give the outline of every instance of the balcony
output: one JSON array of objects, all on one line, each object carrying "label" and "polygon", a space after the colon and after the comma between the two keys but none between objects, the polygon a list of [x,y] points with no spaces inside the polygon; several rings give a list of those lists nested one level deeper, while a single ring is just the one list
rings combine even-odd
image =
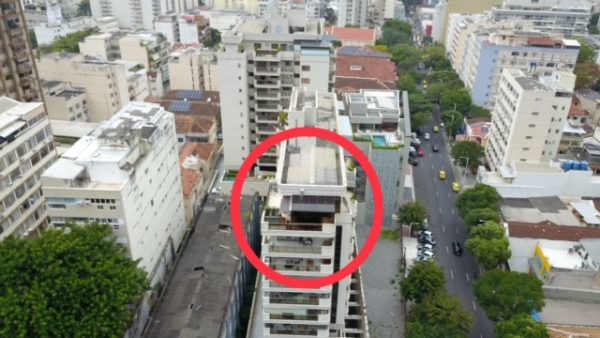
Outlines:
[{"label": "balcony", "polygon": [[277,90],[270,90],[272,91],[267,90],[263,90],[257,89],[255,93],[255,96],[257,100],[274,100],[279,101],[280,99],[280,92]]},{"label": "balcony", "polygon": [[314,314],[308,315],[286,314],[277,314],[271,313],[273,314],[268,314],[268,318],[266,319],[275,320],[289,320],[308,321],[315,321],[319,320],[319,315]]},{"label": "balcony", "polygon": [[255,78],[254,83],[255,88],[278,88],[281,86],[281,82],[279,80],[273,79],[256,79]]},{"label": "balcony", "polygon": [[255,69],[255,75],[277,76],[281,75],[280,74],[280,67],[272,67],[274,66],[268,67],[258,67],[258,65]]},{"label": "balcony", "polygon": [[264,134],[271,135],[275,133],[279,130],[278,126],[274,124],[258,124],[256,130],[257,134]]},{"label": "balcony", "polygon": [[259,123],[275,123],[279,124],[279,113],[257,113],[256,116],[256,122]]},{"label": "balcony", "polygon": [[282,111],[282,106],[279,104],[260,102],[259,102],[255,104],[255,110],[258,112],[274,112],[278,113]]}]

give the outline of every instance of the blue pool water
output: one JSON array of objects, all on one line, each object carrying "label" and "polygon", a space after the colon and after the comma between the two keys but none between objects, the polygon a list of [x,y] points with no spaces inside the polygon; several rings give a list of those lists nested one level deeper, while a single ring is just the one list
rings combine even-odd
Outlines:
[{"label": "blue pool water", "polygon": [[388,146],[385,136],[379,135],[373,135],[372,138],[373,144],[377,147],[384,147]]}]

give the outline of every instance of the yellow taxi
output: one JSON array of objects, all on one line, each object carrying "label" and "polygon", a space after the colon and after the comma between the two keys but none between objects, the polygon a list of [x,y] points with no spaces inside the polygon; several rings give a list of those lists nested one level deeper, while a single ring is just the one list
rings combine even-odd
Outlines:
[{"label": "yellow taxi", "polygon": [[445,170],[440,170],[439,173],[439,179],[441,180],[445,180],[446,178],[446,174]]},{"label": "yellow taxi", "polygon": [[453,182],[452,185],[452,191],[455,192],[459,192],[461,189],[461,185],[457,182]]},{"label": "yellow taxi", "polygon": [[434,127],[433,125],[433,132],[437,133],[438,131],[439,133],[439,128],[436,124]]}]

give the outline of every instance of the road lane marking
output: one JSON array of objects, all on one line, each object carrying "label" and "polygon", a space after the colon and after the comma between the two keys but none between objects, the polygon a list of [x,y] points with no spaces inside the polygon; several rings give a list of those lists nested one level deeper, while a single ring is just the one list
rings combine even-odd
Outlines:
[{"label": "road lane marking", "polygon": [[439,191],[436,191],[436,197],[440,198],[439,197]]},{"label": "road lane marking", "polygon": [[429,155],[429,158],[433,157],[432,156],[431,152]]},{"label": "road lane marking", "polygon": [[446,226],[442,225],[442,231],[445,232],[445,227]]},{"label": "road lane marking", "polygon": [[451,277],[453,280],[454,278],[454,276],[452,268],[450,271]]},{"label": "road lane marking", "polygon": [[474,301],[472,301],[472,305],[475,313],[477,310],[477,309]]},{"label": "road lane marking", "polygon": [[434,165],[432,163],[431,167],[433,171],[434,168]]},{"label": "road lane marking", "polygon": [[452,194],[448,193],[448,198],[451,199],[451,195]]},{"label": "road lane marking", "polygon": [[447,254],[449,254],[449,248],[447,245],[446,248]]},{"label": "road lane marking", "polygon": [[470,281],[469,276],[468,272],[467,274],[466,272],[466,278],[468,282]]},{"label": "road lane marking", "polygon": [[454,216],[455,214],[455,210],[453,209],[451,209],[451,212]]},{"label": "road lane marking", "polygon": [[440,214],[442,214],[442,209],[440,205],[439,210]]},{"label": "road lane marking", "polygon": [[456,234],[459,234],[459,230],[460,229],[456,228],[455,229]]}]

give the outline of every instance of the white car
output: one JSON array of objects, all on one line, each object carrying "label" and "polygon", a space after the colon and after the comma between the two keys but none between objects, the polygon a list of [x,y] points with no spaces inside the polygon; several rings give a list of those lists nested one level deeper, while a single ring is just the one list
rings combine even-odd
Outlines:
[{"label": "white car", "polygon": [[424,139],[426,140],[430,140],[430,134],[429,133],[425,133],[424,135]]},{"label": "white car", "polygon": [[418,247],[418,250],[422,250],[431,251],[433,250],[433,246],[430,244],[428,244],[420,243]]},{"label": "white car", "polygon": [[411,143],[413,143],[419,145],[421,144],[421,140],[417,138],[413,138],[411,141]]},{"label": "white car", "polygon": [[440,128],[441,126],[443,128],[445,125],[442,121],[440,124]]}]

